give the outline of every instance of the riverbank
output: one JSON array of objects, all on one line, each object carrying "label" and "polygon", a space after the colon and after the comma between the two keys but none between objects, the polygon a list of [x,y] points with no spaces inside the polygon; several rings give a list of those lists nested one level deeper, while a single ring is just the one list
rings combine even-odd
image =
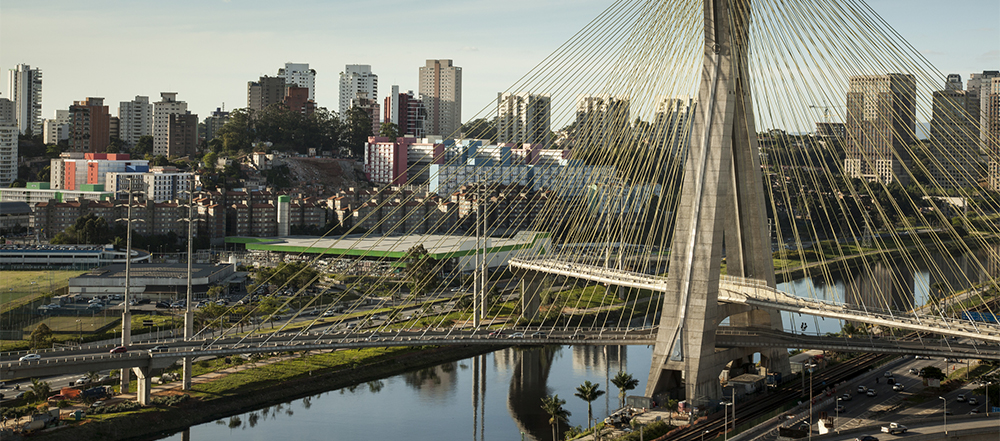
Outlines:
[{"label": "riverbank", "polygon": [[[33,435],[30,439],[52,441],[77,441],[82,439],[129,440],[152,440],[178,432],[190,426],[212,421],[328,391],[351,386],[437,365],[444,362],[455,361],[494,351],[499,348],[478,346],[474,347],[446,347],[404,350],[388,355],[379,355],[363,361],[311,372],[278,382],[264,380],[254,383],[237,385],[231,390],[215,390],[210,394],[193,393],[198,399],[188,400],[177,407],[149,407],[134,413],[114,418],[90,419],[79,424]],[[278,367],[287,360],[273,364]],[[324,354],[305,356],[318,357]]]}]

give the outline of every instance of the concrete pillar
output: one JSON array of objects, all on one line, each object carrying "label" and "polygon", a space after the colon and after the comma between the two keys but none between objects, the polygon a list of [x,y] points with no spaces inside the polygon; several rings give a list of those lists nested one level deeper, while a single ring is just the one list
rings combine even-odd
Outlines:
[{"label": "concrete pillar", "polygon": [[[126,310],[122,316],[122,336],[121,343],[124,347],[130,345],[131,341],[131,312]],[[120,389],[121,393],[128,393],[130,381],[130,370],[126,368],[121,370],[120,375]],[[126,295],[126,301],[130,297]]]},{"label": "concrete pillar", "polygon": [[151,378],[149,374],[149,367],[135,367],[131,369],[135,372],[137,379],[137,400],[139,404],[145,406],[150,403],[151,395]]},{"label": "concrete pillar", "polygon": [[537,274],[533,272],[525,272],[520,274],[521,305],[522,309],[521,317],[526,320],[533,320],[538,317],[540,302],[540,298],[539,294],[540,288],[540,281]]}]

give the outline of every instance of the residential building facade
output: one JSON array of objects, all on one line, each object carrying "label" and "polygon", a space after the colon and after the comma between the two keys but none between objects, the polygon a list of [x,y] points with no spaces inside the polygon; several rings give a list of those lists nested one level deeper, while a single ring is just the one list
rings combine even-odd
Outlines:
[{"label": "residential building facade", "polygon": [[8,97],[14,103],[15,119],[19,132],[23,135],[29,128],[33,134],[40,134],[44,130],[41,115],[42,95],[42,71],[38,68],[32,69],[28,64],[20,64],[9,70],[8,79]]},{"label": "residential building facade", "polygon": [[286,86],[290,86],[294,85],[300,87],[308,89],[307,100],[315,101],[315,81],[316,73],[315,69],[310,69],[308,63],[295,63],[287,62],[284,68],[278,69],[277,77],[284,79]]},{"label": "residential building facade", "polygon": [[437,135],[444,137],[453,137],[460,130],[462,123],[462,67],[454,66],[452,60],[448,59],[440,60],[426,60],[425,66],[419,68],[419,83],[418,92],[426,110],[426,119],[424,129],[428,136]]},{"label": "residential building facade", "polygon": [[147,96],[136,96],[133,100],[120,102],[118,114],[119,122],[119,137],[128,148],[134,147],[142,136],[151,136],[153,128],[153,105]]},{"label": "residential building facade", "polygon": [[950,74],[943,90],[934,91],[932,97],[932,118],[930,124],[930,154],[927,159],[929,163],[925,164],[936,186],[947,189],[960,188],[971,188],[977,186],[982,173],[978,158],[979,154],[979,138],[978,121],[973,119],[973,114],[978,114],[979,99],[973,99],[967,91],[962,89],[961,77],[956,74]]},{"label": "residential building facade", "polygon": [[108,106],[104,105],[104,98],[89,97],[83,101],[77,101],[69,109],[70,122],[69,135],[69,151],[73,152],[94,153],[104,153],[110,142],[110,115]]},{"label": "residential building facade", "polygon": [[850,78],[847,96],[847,111],[845,125],[847,135],[845,145],[845,174],[850,178],[857,178],[885,184],[896,182],[907,186],[910,180],[905,168],[910,159],[909,149],[915,140],[916,83],[914,76],[909,74],[892,73],[885,75],[854,76]]},{"label": "residential building facade", "polygon": [[551,97],[547,94],[515,93],[499,93],[497,101],[497,113],[496,126],[498,143],[533,144],[545,144],[549,137],[551,114]]},{"label": "residential building facade", "polygon": [[258,112],[274,104],[279,104],[283,102],[286,84],[284,78],[263,76],[256,81],[248,82],[248,88],[247,92],[248,102],[247,107],[252,111]]},{"label": "residential building facade", "polygon": [[372,73],[370,65],[346,65],[344,72],[340,72],[339,87],[339,106],[338,111],[341,118],[346,119],[347,112],[355,99],[360,98],[372,100],[377,100],[378,94],[378,78],[376,74]]},{"label": "residential building facade", "polygon": [[183,101],[177,101],[177,92],[161,92],[161,100],[154,103],[153,116],[153,155],[159,155],[168,156],[170,149],[170,115],[181,115],[188,114],[187,103]]}]

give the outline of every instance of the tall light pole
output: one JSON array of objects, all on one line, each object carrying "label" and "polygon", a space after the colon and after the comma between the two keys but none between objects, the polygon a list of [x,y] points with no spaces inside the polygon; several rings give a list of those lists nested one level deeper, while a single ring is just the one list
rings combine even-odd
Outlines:
[{"label": "tall light pole", "polygon": [[725,406],[724,409],[724,427],[723,431],[724,435],[724,440],[728,440],[728,433],[729,429],[728,424],[729,406],[733,406],[733,403],[727,402],[720,402],[720,404]]},{"label": "tall light pole", "polygon": [[839,420],[839,412],[841,405],[842,398],[841,397],[837,397],[836,402],[837,404],[835,408],[836,413],[835,415],[834,426],[836,429],[836,431],[839,435],[839,424],[838,426]]},{"label": "tall light pole", "polygon": [[[193,223],[201,219],[195,219],[194,212],[194,179],[193,174],[188,184],[188,213],[187,218],[179,220],[188,222],[187,249],[187,279],[186,283],[187,287],[184,320],[184,326],[183,337],[184,341],[189,341],[193,336],[193,318],[192,301],[193,294],[192,277],[193,249]],[[182,390],[190,390],[191,386],[192,367],[193,357],[183,357],[182,367],[183,365],[182,386]]]},{"label": "tall light pole", "polygon": [[813,380],[813,369],[809,367],[809,428],[809,432],[808,439],[811,441],[812,437],[813,411],[813,386],[812,388]]},{"label": "tall light pole", "polygon": [[944,427],[945,435],[949,434],[948,433],[947,428],[947,401],[945,397],[939,396],[939,397],[943,402],[943,407],[944,411],[943,413],[944,423]]},{"label": "tall light pole", "polygon": [[[132,196],[135,189],[135,176],[129,176],[125,178],[127,183],[126,202],[126,218],[117,220],[125,220],[127,229],[126,240],[124,291],[124,306],[122,316],[122,329],[121,346],[128,346],[131,342],[130,280],[131,265],[132,221],[132,207],[133,203]],[[121,371],[121,393],[127,393],[130,380],[129,368],[123,368]]]}]

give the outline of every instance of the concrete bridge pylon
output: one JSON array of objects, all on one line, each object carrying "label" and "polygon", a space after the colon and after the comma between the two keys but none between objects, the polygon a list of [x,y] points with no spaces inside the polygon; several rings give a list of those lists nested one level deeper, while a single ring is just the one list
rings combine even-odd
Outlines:
[{"label": "concrete bridge pylon", "polygon": [[780,348],[735,348],[723,350],[715,347],[715,335],[718,324],[728,317],[732,326],[752,326],[782,329],[779,311],[718,303],[721,257],[725,245],[728,274],[763,281],[774,288],[775,280],[765,214],[764,199],[748,71],[750,0],[704,0],[704,38],[703,63],[697,110],[694,115],[684,173],[681,198],[673,236],[666,289],[646,392],[647,396],[669,394],[671,398],[685,398],[690,405],[703,407],[722,399],[718,376],[731,362],[733,367],[745,364],[754,353],[760,353],[763,366],[770,371],[789,373],[788,354]]}]

